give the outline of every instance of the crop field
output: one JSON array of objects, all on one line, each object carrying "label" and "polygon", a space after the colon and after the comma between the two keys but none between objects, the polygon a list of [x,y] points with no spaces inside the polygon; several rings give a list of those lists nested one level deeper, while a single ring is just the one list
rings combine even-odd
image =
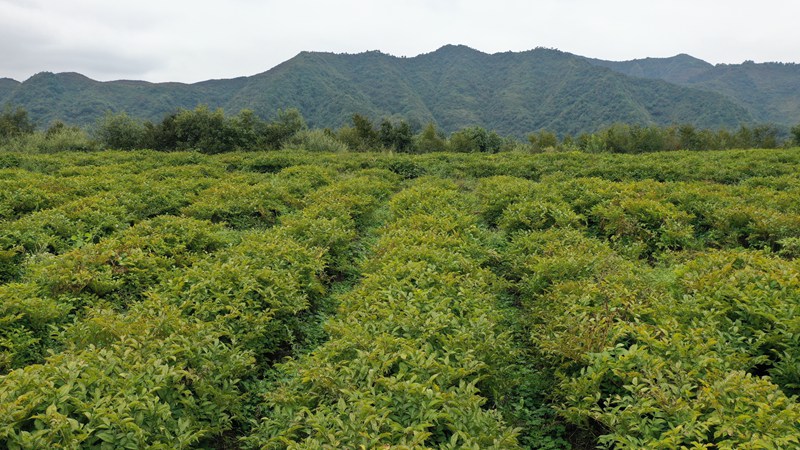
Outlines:
[{"label": "crop field", "polygon": [[539,449],[572,448],[759,449],[800,448],[800,149],[617,154],[569,153],[432,154],[260,152],[212,154],[143,151],[48,154],[0,153],[0,447],[12,449],[79,448]]}]

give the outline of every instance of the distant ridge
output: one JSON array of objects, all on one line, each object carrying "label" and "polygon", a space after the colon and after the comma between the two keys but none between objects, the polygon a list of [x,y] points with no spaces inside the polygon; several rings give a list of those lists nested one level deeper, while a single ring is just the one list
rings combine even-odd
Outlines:
[{"label": "distant ridge", "polygon": [[5,99],[11,95],[21,84],[20,82],[9,78],[0,78],[0,100]]},{"label": "distant ridge", "polygon": [[415,57],[396,57],[376,51],[354,54],[304,52],[267,71],[253,76],[188,84],[133,81],[97,82],[77,73],[39,73],[21,83],[7,78],[0,79],[0,102],[23,106],[42,127],[56,119],[87,126],[108,111],[123,111],[141,119],[158,120],[173,110],[205,104],[213,108],[221,107],[231,115],[246,107],[267,118],[280,109],[297,107],[311,126],[335,128],[348,123],[354,112],[376,119],[387,117],[407,120],[419,126],[431,121],[447,132],[474,125],[521,137],[532,131],[547,129],[563,134],[591,132],[616,122],[665,125],[684,122],[706,128],[737,128],[741,123],[769,122],[788,126],[800,122],[800,68],[796,65],[752,64],[716,66],[688,55],[617,62],[591,59],[552,49],[538,48],[530,51],[489,54],[461,45],[449,45]]},{"label": "distant ridge", "polygon": [[686,54],[681,54],[668,58],[648,58],[625,61],[608,61],[586,58],[589,62],[595,65],[606,67],[623,74],[636,77],[660,79],[677,84],[687,83],[693,77],[706,72],[714,67],[712,64]]},{"label": "distant ridge", "polygon": [[688,55],[682,54],[669,58],[650,58],[619,62],[587,59],[590,63],[610,69],[629,76],[659,79],[684,86],[722,94],[732,99],[738,104],[746,108],[756,122],[795,125],[800,122],[800,64],[786,63],[756,63],[749,61],[739,64],[725,64],[713,65]]}]

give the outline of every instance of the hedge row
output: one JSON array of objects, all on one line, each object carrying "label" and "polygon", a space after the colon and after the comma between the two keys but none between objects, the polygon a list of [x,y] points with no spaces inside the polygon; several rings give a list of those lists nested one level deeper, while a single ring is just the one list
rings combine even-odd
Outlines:
[{"label": "hedge row", "polygon": [[[651,183],[646,191],[642,185],[620,185],[592,191],[590,196],[571,196],[569,186],[555,186],[559,195],[527,180],[486,179],[477,187],[482,199],[480,211],[507,234],[508,245],[502,253],[503,269],[530,332],[528,340],[540,363],[559,379],[551,399],[563,418],[584,435],[572,439],[577,444],[594,441],[607,448],[787,448],[800,445],[800,410],[793,395],[798,394],[798,347],[795,313],[800,292],[797,260],[787,260],[764,250],[731,249],[665,253],[654,267],[629,250],[631,243],[666,242],[672,218],[684,216],[683,227],[691,227],[695,217],[666,202],[640,199],[666,189]],[[779,210],[795,211],[796,201],[783,202],[779,192],[732,190],[750,198],[768,202],[760,211],[780,216]],[[718,226],[708,229],[715,242],[734,248],[739,241],[737,231]],[[610,228],[608,223],[619,223],[626,215],[636,220],[627,227]],[[591,221],[601,213],[618,222]],[[595,200],[610,195],[619,199],[610,204]],[[699,234],[687,233],[685,239],[699,239]],[[624,188],[635,188],[636,200]],[[620,209],[610,216],[610,205]],[[575,221],[576,210],[583,219]],[[667,250],[688,247],[682,244]]]},{"label": "hedge row", "polygon": [[[327,307],[331,273],[347,273],[355,252],[357,229],[395,188],[394,175],[375,171],[335,180],[289,170],[281,176],[293,182],[285,189],[296,194],[310,192],[319,197],[307,207],[283,216],[278,226],[239,232],[198,219],[163,216],[145,221],[115,235],[57,256],[40,256],[26,264],[21,282],[2,285],[3,322],[0,326],[5,369],[16,367],[0,379],[0,440],[10,448],[143,448],[213,447],[230,445],[247,425],[253,394],[276,360],[316,344],[322,337],[318,324]],[[322,203],[324,198],[336,199],[336,203]]]},{"label": "hedge row", "polygon": [[787,257],[796,257],[797,239],[800,234],[800,180],[796,177],[779,177],[751,179],[735,186],[698,182],[669,183],[652,181],[618,182],[592,178],[548,178],[538,182],[507,176],[481,178],[475,190],[481,199],[480,214],[489,224],[507,232],[528,229],[546,229],[552,227],[571,227],[610,244],[613,248],[627,256],[652,260],[672,251],[740,247],[771,250]]},{"label": "hedge row", "polygon": [[265,448],[420,448],[516,448],[516,431],[505,423],[491,400],[505,388],[507,364],[514,356],[514,347],[501,326],[496,297],[502,289],[502,281],[482,266],[490,256],[481,231],[470,211],[471,200],[449,182],[426,180],[417,182],[390,200],[391,217],[362,269],[363,280],[342,299],[336,315],[325,325],[331,339],[309,355],[283,364],[275,384],[265,396],[264,416],[257,430],[246,440],[250,446]]}]

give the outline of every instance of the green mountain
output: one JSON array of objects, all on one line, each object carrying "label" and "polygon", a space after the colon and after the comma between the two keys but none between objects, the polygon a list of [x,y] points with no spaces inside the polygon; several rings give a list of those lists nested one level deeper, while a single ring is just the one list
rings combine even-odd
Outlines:
[{"label": "green mountain", "polygon": [[679,55],[669,58],[650,58],[617,62],[587,59],[590,63],[610,69],[629,76],[663,80],[684,86],[725,95],[747,110],[757,122],[772,123],[783,125],[794,125],[800,122],[800,64],[774,63],[756,63],[749,61],[739,64],[725,64],[713,65],[687,55]]},{"label": "green mountain", "polygon": [[12,92],[18,88],[21,83],[15,80],[8,78],[0,78],[0,104],[6,103],[6,98],[10,96]]},{"label": "green mountain", "polygon": [[659,79],[676,84],[683,84],[693,77],[701,74],[713,68],[712,64],[686,54],[680,54],[673,57],[665,58],[648,58],[626,61],[608,61],[596,59],[586,58],[587,61],[595,65],[605,67],[629,76],[642,78]]},{"label": "green mountain", "polygon": [[685,71],[679,67],[674,70],[677,78],[671,82],[658,79],[665,71],[642,63],[638,72],[627,74],[614,67],[601,67],[597,62],[564,52],[540,48],[526,52],[486,54],[467,47],[449,45],[430,53],[410,58],[396,57],[375,51],[358,54],[304,52],[266,72],[252,76],[225,80],[213,80],[192,84],[131,81],[98,82],[75,73],[40,73],[21,83],[0,83],[0,99],[26,108],[37,123],[45,125],[56,119],[83,125],[90,124],[107,111],[124,111],[133,116],[155,121],[178,108],[193,108],[200,103],[232,113],[248,107],[265,118],[273,115],[278,108],[297,107],[312,127],[336,127],[346,124],[355,112],[376,119],[387,117],[403,118],[420,125],[434,120],[447,133],[467,126],[479,125],[506,134],[520,136],[544,128],[563,134],[593,131],[616,122],[655,124],[690,123],[700,127],[733,127],[755,120],[744,103],[737,104],[724,92],[713,92],[675,84]]},{"label": "green mountain", "polygon": [[194,84],[172,83],[151,83],[140,81],[128,81],[98,82],[76,73],[62,73],[56,74],[44,72],[35,75],[21,84],[6,97],[4,101],[25,107],[36,122],[41,125],[46,125],[54,120],[83,125],[90,124],[107,111],[125,111],[136,117],[152,120],[160,120],[164,114],[181,107],[192,108],[201,102],[213,105],[222,105],[241,83],[243,78],[222,81],[208,81]]}]

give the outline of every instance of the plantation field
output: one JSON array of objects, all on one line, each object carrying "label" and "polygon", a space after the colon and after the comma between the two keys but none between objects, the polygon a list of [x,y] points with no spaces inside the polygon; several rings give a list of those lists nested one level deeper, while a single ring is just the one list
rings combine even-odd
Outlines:
[{"label": "plantation field", "polygon": [[569,153],[431,154],[263,152],[210,155],[143,151],[33,155],[0,152],[0,448],[311,448],[482,448],[682,448],[755,449],[800,448],[800,149],[657,153],[634,155]]}]

